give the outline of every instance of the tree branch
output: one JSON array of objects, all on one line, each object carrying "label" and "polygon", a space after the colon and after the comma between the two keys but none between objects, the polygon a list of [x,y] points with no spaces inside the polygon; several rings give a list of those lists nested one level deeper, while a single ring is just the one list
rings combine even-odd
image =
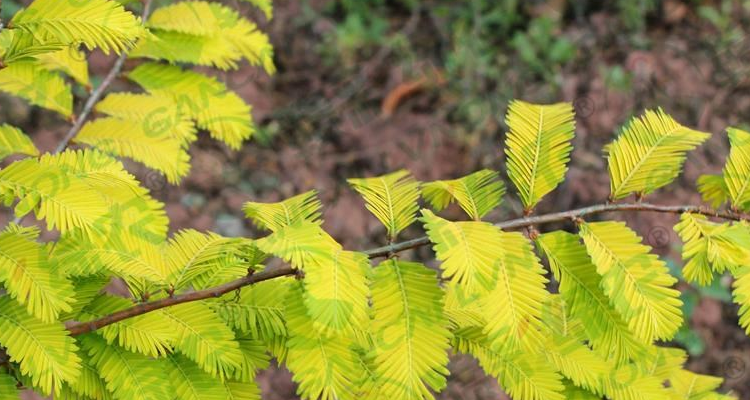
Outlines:
[{"label": "tree branch", "polygon": [[[101,83],[91,94],[87,100],[81,112],[75,120],[73,125],[67,133],[62,141],[58,145],[53,154],[56,154],[64,151],[74,137],[79,133],[87,119],[93,110],[94,106],[100,101],[105,92],[121,72],[127,58],[128,52],[123,51]],[[145,0],[142,16],[142,22],[144,25],[150,14],[152,4],[152,0]]]},{"label": "tree branch", "polygon": [[[216,298],[230,292],[252,284],[284,276],[296,275],[296,270],[288,266],[283,266],[276,268],[262,271],[216,287],[144,303],[108,315],[89,322],[79,322],[69,321],[66,326],[72,336],[88,333],[117,322],[163,308],[179,304],[211,298]],[[697,213],[705,216],[737,221],[750,218],[750,216],[730,211],[720,211],[698,206],[680,205],[676,206],[658,205],[643,203],[630,203],[612,204],[608,203],[581,208],[573,210],[536,216],[528,216],[494,224],[499,228],[508,230],[575,219],[606,212],[625,212],[630,211],[680,214],[686,212]],[[424,236],[419,238],[365,251],[369,258],[376,258],[430,244],[429,238]]]},{"label": "tree branch", "polygon": [[[680,214],[686,212],[690,212],[716,218],[731,220],[749,219],[749,216],[734,212],[714,210],[699,206],[681,205],[673,206],[644,203],[606,203],[567,211],[535,216],[528,216],[494,224],[499,228],[509,230],[573,219],[608,212],[623,212],[628,211],[651,212]],[[418,238],[370,250],[365,252],[370,258],[385,257],[391,252],[399,252],[429,244],[429,238],[424,236]]]}]

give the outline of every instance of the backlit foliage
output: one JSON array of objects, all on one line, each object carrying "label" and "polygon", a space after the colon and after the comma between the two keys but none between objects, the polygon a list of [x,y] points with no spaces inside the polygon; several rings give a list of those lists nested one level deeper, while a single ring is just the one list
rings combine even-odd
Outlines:
[{"label": "backlit foliage", "polygon": [[[0,356],[0,400],[17,399],[21,387],[63,399],[260,399],[255,374],[275,360],[290,371],[304,399],[429,399],[446,387],[450,354],[467,353],[516,400],[609,399],[617,400],[720,399],[721,379],[685,371],[686,352],[666,345],[684,322],[676,279],[636,232],[621,221],[589,220],[590,215],[568,215],[566,230],[548,230],[525,219],[496,224],[483,220],[498,213],[507,189],[498,172],[485,169],[466,176],[422,183],[404,169],[380,176],[348,179],[368,210],[382,223],[383,249],[367,252],[349,251],[323,229],[322,204],[314,190],[275,203],[249,202],[242,208],[249,221],[268,234],[259,238],[233,238],[188,229],[169,234],[165,208],[124,167],[123,156],[162,173],[169,183],[178,183],[190,170],[189,148],[201,131],[237,150],[254,132],[249,106],[222,82],[185,64],[235,70],[243,61],[273,73],[273,52],[267,36],[237,11],[218,2],[182,1],[166,4],[141,21],[136,4],[108,0],[35,0],[0,31],[0,89],[68,118],[74,114],[72,87],[91,85],[84,52],[96,48],[104,52],[125,53],[132,59],[123,75],[143,90],[109,94],[94,106],[100,117],[85,124],[73,140],[78,149],[42,154],[19,128],[0,125],[0,196],[17,217],[33,215],[54,233],[52,241],[42,241],[40,229],[12,222],[0,232]],[[682,214],[675,229],[683,241],[684,278],[704,286],[724,272],[734,277],[734,299],[740,306],[740,325],[750,333],[750,227],[739,212],[750,210],[750,133],[729,128],[731,151],[722,174],[700,177],[699,190],[713,207],[729,206],[732,222],[721,222],[696,208]],[[537,105],[515,100],[508,108],[505,147],[507,173],[526,215],[565,179],[575,134],[575,116],[572,104]],[[675,180],[688,154],[709,136],[681,125],[660,109],[634,118],[607,149],[612,201],[651,193]],[[438,262],[429,265],[409,260],[402,250],[430,242]],[[413,236],[412,225],[421,225],[427,237],[400,245],[398,235]],[[455,222],[437,214],[452,205],[467,216]],[[269,0],[247,0],[271,19],[272,6]],[[127,284],[126,296],[108,289],[114,279]],[[179,298],[181,303],[147,309]]]}]

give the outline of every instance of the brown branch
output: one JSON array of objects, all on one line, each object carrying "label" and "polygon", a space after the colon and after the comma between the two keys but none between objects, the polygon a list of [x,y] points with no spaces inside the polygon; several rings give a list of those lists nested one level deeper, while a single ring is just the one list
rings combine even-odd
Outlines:
[{"label": "brown branch", "polygon": [[288,275],[292,275],[296,272],[289,267],[284,266],[255,273],[225,284],[215,287],[203,290],[192,292],[139,304],[127,309],[116,312],[89,322],[70,322],[66,323],[66,327],[72,336],[74,336],[94,331],[108,325],[130,318],[170,306],[211,298],[221,297],[222,295],[252,284]]},{"label": "brown branch", "polygon": [[[65,150],[73,138],[79,133],[91,112],[96,104],[101,99],[105,92],[121,72],[127,58],[128,52],[123,51],[101,83],[91,94],[87,100],[81,112],[75,120],[72,126],[63,139],[56,148],[53,154],[59,153]],[[142,22],[144,25],[150,14],[152,4],[152,0],[145,0],[142,17]]]},{"label": "brown branch", "polygon": [[[296,270],[288,266],[284,266],[262,271],[216,287],[179,295],[136,305],[89,322],[79,322],[69,321],[66,326],[72,336],[88,333],[117,322],[163,308],[179,304],[211,298],[216,298],[233,291],[252,284],[284,276],[296,275]],[[679,206],[657,205],[645,203],[630,203],[612,204],[608,203],[567,211],[535,216],[524,217],[495,224],[499,228],[508,230],[575,219],[606,212],[622,212],[631,211],[668,213],[677,214],[688,212],[729,220],[741,220],[750,218],[750,216],[730,211],[724,211],[714,210],[698,206]],[[419,238],[365,251],[369,258],[381,257],[429,244],[429,238],[425,236]]]},{"label": "brown branch", "polygon": [[[528,216],[495,224],[498,228],[509,230],[523,228],[531,226],[563,221],[606,212],[623,212],[628,211],[651,212],[680,214],[686,212],[690,212],[723,219],[732,220],[748,219],[750,216],[745,215],[731,211],[720,211],[698,206],[680,205],[676,206],[658,205],[643,203],[607,203],[561,212],[535,216]],[[365,252],[370,258],[385,257],[391,252],[399,252],[429,244],[429,238],[424,236],[418,238],[370,250]]]}]

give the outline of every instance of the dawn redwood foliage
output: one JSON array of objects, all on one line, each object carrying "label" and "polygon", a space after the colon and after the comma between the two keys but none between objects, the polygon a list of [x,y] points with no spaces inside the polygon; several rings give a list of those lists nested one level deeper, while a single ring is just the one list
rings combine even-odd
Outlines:
[{"label": "dawn redwood foliage", "polygon": [[[0,196],[19,218],[31,213],[60,235],[55,241],[41,243],[38,228],[11,222],[0,234],[0,400],[16,399],[22,387],[61,399],[260,399],[254,375],[274,358],[290,370],[304,399],[428,399],[446,387],[449,353],[469,353],[516,400],[598,399],[633,400],[732,398],[715,392],[723,380],[683,370],[686,352],[666,345],[684,322],[676,279],[633,229],[618,221],[586,221],[594,214],[609,211],[665,212],[682,214],[675,230],[684,242],[684,278],[705,286],[722,273],[732,274],[742,327],[750,330],[750,227],[743,211],[750,209],[750,132],[728,128],[731,150],[722,174],[700,177],[697,187],[713,208],[617,202],[634,194],[640,199],[675,180],[688,154],[710,135],[684,127],[659,109],[632,119],[605,151],[611,184],[610,202],[579,209],[534,216],[535,205],[564,180],[575,134],[574,112],[571,104],[537,105],[515,100],[508,108],[505,147],[507,173],[523,205],[524,216],[494,224],[482,220],[501,203],[507,189],[496,171],[482,170],[457,179],[421,183],[404,170],[381,176],[348,180],[369,211],[385,226],[387,246],[363,252],[346,250],[321,228],[321,204],[314,190],[277,203],[246,202],[243,213],[268,235],[261,238],[230,238],[186,229],[169,236],[164,208],[117,160],[129,157],[161,173],[176,185],[190,169],[189,147],[200,130],[236,149],[254,133],[249,105],[218,80],[190,69],[188,64],[235,70],[243,59],[273,74],[273,52],[266,35],[232,8],[213,1],[180,1],[152,10],[150,0],[144,2],[140,19],[115,0],[35,0],[0,30],[0,89],[70,119],[73,125],[56,152],[43,154],[16,126],[0,125],[0,158],[16,155],[0,172]],[[121,54],[109,75],[92,91],[84,48]],[[401,251],[428,243],[433,246],[440,270],[399,257]],[[119,73],[144,89],[137,93],[104,94]],[[72,84],[88,87],[91,92],[79,115],[73,115]],[[422,224],[427,236],[399,243],[398,234],[413,223]],[[436,214],[455,202],[467,215],[466,221],[449,221]],[[105,289],[114,278],[126,282],[131,296],[119,297]],[[545,223],[574,220],[572,232],[544,230]],[[249,0],[270,18],[273,11],[269,0]],[[274,269],[263,264],[272,255],[286,263]],[[124,73],[125,58],[141,59]],[[92,110],[103,116],[88,121]],[[548,285],[548,269],[557,285]]]}]

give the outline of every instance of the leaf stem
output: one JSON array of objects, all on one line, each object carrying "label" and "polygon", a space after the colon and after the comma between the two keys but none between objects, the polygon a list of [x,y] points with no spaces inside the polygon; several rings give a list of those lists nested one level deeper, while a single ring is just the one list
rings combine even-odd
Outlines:
[{"label": "leaf stem", "polygon": [[[298,272],[289,266],[283,266],[264,270],[216,287],[143,303],[124,309],[89,322],[80,322],[70,321],[66,323],[66,327],[72,336],[84,334],[114,323],[163,308],[179,304],[213,298],[217,298],[232,291],[260,282],[286,276],[293,276]],[[711,217],[737,221],[750,219],[748,215],[731,211],[714,210],[706,207],[689,205],[660,205],[645,203],[606,203],[567,211],[534,216],[530,216],[509,220],[494,225],[499,228],[508,230],[564,221],[568,221],[606,212],[652,212],[678,214],[689,212]],[[381,257],[430,244],[428,237],[422,237],[369,250],[364,252],[370,259]]]}]

